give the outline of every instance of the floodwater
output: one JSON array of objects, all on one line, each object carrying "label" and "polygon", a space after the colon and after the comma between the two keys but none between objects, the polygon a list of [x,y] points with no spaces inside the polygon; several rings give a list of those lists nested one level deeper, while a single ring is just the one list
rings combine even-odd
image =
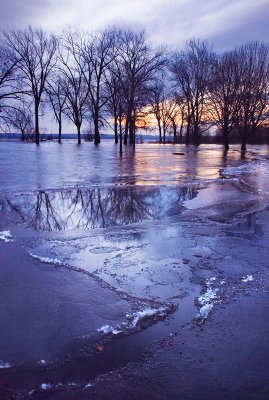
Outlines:
[{"label": "floodwater", "polygon": [[[153,365],[152,351],[160,351],[162,341],[179,334],[184,327],[204,325],[217,308],[240,296],[250,295],[250,291],[266,290],[268,274],[268,241],[269,151],[267,146],[252,146],[243,157],[235,146],[226,155],[220,146],[202,146],[198,149],[177,145],[142,144],[137,146],[135,153],[128,147],[119,158],[118,149],[113,143],[102,143],[97,148],[88,142],[79,146],[72,142],[60,144],[52,143],[31,144],[0,142],[0,319],[1,323],[0,362],[0,398],[30,399],[45,396],[49,399],[67,399],[88,398],[93,392],[96,398],[116,398],[116,393],[106,391],[112,377],[120,386],[133,371],[134,376],[147,365]],[[125,387],[119,395],[128,400],[131,396]],[[152,398],[154,389],[148,386],[147,397]]]}]

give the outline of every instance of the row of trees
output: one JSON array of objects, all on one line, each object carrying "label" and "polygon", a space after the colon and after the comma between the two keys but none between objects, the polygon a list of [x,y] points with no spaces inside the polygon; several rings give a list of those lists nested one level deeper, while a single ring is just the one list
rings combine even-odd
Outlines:
[{"label": "row of trees", "polygon": [[203,133],[213,126],[218,127],[222,133],[225,149],[229,149],[229,137],[235,129],[240,133],[242,141],[242,150],[246,149],[247,138],[259,126],[267,123],[269,109],[269,49],[267,45],[256,42],[251,42],[222,54],[215,54],[206,41],[190,40],[182,51],[170,53],[165,48],[154,48],[147,42],[144,31],[137,32],[130,29],[108,28],[95,34],[84,34],[76,32],[65,32],[59,37],[29,26],[27,29],[4,32],[0,52],[0,119],[2,126],[11,126],[24,134],[31,130],[31,124],[34,119],[33,129],[36,143],[40,141],[39,117],[48,107],[52,110],[59,129],[58,141],[61,142],[63,117],[67,118],[77,127],[78,143],[81,143],[81,128],[87,124],[91,127],[95,145],[100,143],[100,129],[105,125],[110,125],[114,131],[116,143],[120,142],[120,153],[124,144],[135,145],[135,133],[138,128],[158,128],[160,142],[165,141],[168,130],[172,128],[174,141],[199,144]]}]

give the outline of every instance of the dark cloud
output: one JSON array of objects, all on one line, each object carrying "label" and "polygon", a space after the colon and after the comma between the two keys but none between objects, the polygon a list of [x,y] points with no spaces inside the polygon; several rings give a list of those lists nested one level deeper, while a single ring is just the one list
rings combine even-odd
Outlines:
[{"label": "dark cloud", "polygon": [[268,21],[269,13],[269,7],[268,0],[237,0],[233,1],[221,0],[209,0],[205,1],[197,0],[113,0],[41,0],[1,0],[0,11],[0,23],[2,27],[19,26],[30,24],[57,30],[67,25],[72,25],[83,29],[92,30],[114,23],[120,23],[133,26],[144,27],[152,41],[159,44],[166,43],[174,48],[182,47],[187,39],[196,37],[207,39],[215,45],[218,50],[230,48],[237,44],[253,39],[268,41],[269,27]]},{"label": "dark cloud", "polygon": [[19,26],[30,24],[34,24],[36,19],[40,17],[44,12],[47,12],[51,5],[51,0],[42,0],[42,2],[33,0],[1,0],[0,11],[0,22],[2,27]]},{"label": "dark cloud", "polygon": [[269,18],[269,3],[263,7],[247,17],[244,21],[240,21],[240,24],[224,34],[218,34],[211,38],[214,43],[216,50],[228,50],[234,47],[242,44],[248,41],[252,41],[256,40],[265,42],[269,44],[269,26],[268,22]]},{"label": "dark cloud", "polygon": [[249,40],[269,41],[269,5],[267,0],[256,0],[256,2],[248,0],[240,0],[231,2],[219,0],[210,0],[203,2],[196,0],[181,2],[171,2],[160,7],[159,14],[160,18],[150,21],[148,29],[155,41],[167,43],[174,48],[184,45],[185,41],[194,37],[205,39],[212,43],[217,50],[225,50]]}]

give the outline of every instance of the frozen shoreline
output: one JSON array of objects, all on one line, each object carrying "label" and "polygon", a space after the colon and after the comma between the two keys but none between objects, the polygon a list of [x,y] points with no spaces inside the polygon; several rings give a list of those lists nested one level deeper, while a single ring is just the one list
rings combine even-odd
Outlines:
[{"label": "frozen shoreline", "polygon": [[[2,376],[0,380],[0,395],[5,383],[20,393],[28,390],[29,398],[39,398],[45,390],[49,399],[65,399],[87,398],[91,392],[95,399],[132,398],[130,390],[139,397],[144,391],[150,399],[156,389],[155,385],[159,378],[158,356],[167,365],[163,375],[168,381],[163,386],[172,399],[176,397],[173,387],[182,395],[188,393],[187,380],[180,389],[171,376],[170,361],[175,365],[175,370],[187,365],[190,357],[194,367],[187,367],[186,380],[191,379],[197,368],[196,360],[204,354],[210,353],[212,345],[219,357],[217,363],[211,362],[223,375],[224,394],[236,387],[239,394],[246,393],[238,386],[246,384],[246,379],[228,386],[225,373],[225,348],[232,358],[232,349],[240,344],[240,336],[254,320],[260,326],[265,318],[264,297],[268,291],[269,227],[268,195],[266,191],[267,163],[257,169],[254,161],[255,168],[248,162],[247,166],[222,170],[230,177],[198,187],[194,178],[195,193],[182,195],[182,184],[176,198],[175,184],[162,186],[145,188],[140,184],[130,192],[128,184],[123,188],[113,185],[109,191],[107,180],[103,189],[90,191],[86,188],[74,194],[70,189],[59,190],[52,187],[48,191],[41,189],[48,208],[39,209],[37,225],[33,225],[32,212],[40,200],[33,188],[23,195],[18,191],[7,193],[1,200],[0,246],[5,262],[0,272],[3,284],[1,316],[6,328],[5,340],[19,344],[15,331],[17,324],[36,323],[29,316],[40,315],[33,338],[39,344],[43,334],[48,332],[50,351],[54,358],[66,332],[71,334],[57,357],[73,370],[68,379],[64,378],[67,369],[51,365],[47,344],[36,358],[36,371],[19,368],[21,352],[0,354]],[[84,203],[89,193],[107,206],[108,224],[76,228],[70,218],[70,210],[78,193]],[[121,200],[121,217],[131,192],[140,208],[150,207],[146,214],[124,224],[122,220],[109,220],[110,210],[108,193]],[[244,353],[241,357],[247,369],[257,365],[245,360],[252,341],[258,349],[262,346],[260,333],[252,331],[251,342],[244,337]],[[222,332],[226,332],[231,321],[237,325],[233,336],[225,341],[223,353],[219,348]],[[57,230],[57,225],[42,223],[61,213],[62,228]],[[138,328],[133,335],[123,335],[125,321]],[[262,398],[262,372],[257,377],[258,386],[253,392]],[[23,315],[11,327],[9,317],[11,311]],[[163,214],[156,219],[152,211],[159,200]],[[210,357],[205,356],[201,362],[205,369],[212,372]],[[250,313],[246,316],[248,305],[257,306],[257,318]],[[148,387],[142,386],[140,373],[150,378]],[[237,171],[248,184],[247,190],[239,184]],[[192,350],[189,357],[182,347],[183,339]],[[177,305],[171,314],[164,309],[165,304]],[[111,380],[118,382],[110,394],[107,389]],[[87,368],[90,358],[95,363],[90,373]],[[98,366],[98,360],[102,360],[106,368]],[[86,214],[80,207],[79,219]],[[26,338],[25,345],[33,346],[32,342]],[[64,360],[68,353],[73,354],[70,359]],[[170,350],[169,345],[175,348],[174,356]],[[242,314],[235,305],[241,304]],[[206,389],[201,382],[200,386],[206,394]],[[64,221],[68,218],[72,229]],[[215,394],[222,398],[215,386]],[[117,362],[117,352],[122,355]],[[200,377],[205,373],[199,368]],[[37,305],[31,309],[28,304]]]}]

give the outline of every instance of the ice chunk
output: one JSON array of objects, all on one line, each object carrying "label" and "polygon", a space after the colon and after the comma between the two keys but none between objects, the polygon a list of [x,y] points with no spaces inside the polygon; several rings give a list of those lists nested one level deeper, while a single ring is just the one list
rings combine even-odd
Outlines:
[{"label": "ice chunk", "polygon": [[12,236],[10,230],[4,230],[6,231],[1,231],[0,234],[0,240],[4,240],[7,244],[7,242],[12,242],[13,240],[12,241]]},{"label": "ice chunk", "polygon": [[105,325],[100,328],[96,330],[99,332],[101,332],[106,334],[111,333],[114,335],[116,335],[122,333],[122,331],[114,328],[109,325]]},{"label": "ice chunk", "polygon": [[47,361],[43,359],[40,360],[36,363],[39,365],[43,365],[47,364]]},{"label": "ice chunk", "polygon": [[252,275],[246,275],[246,276],[242,278],[242,282],[246,283],[247,282],[253,281],[254,279]]},{"label": "ice chunk", "polygon": [[33,258],[38,260],[44,263],[58,265],[60,266],[64,264],[63,263],[57,259],[53,259],[46,257],[39,256],[34,254],[30,252],[28,254]]},{"label": "ice chunk", "polygon": [[117,335],[123,332],[121,330],[113,329],[112,332],[112,334]]},{"label": "ice chunk", "polygon": [[11,364],[7,362],[4,362],[0,360],[0,369],[2,369],[11,368]]},{"label": "ice chunk", "polygon": [[51,383],[42,383],[40,386],[41,389],[43,390],[47,390],[60,387],[64,386],[63,383],[60,382],[54,385]]},{"label": "ice chunk", "polygon": [[209,289],[208,288],[207,292],[202,295],[198,297],[198,300],[199,304],[203,306],[204,305],[211,301],[213,299],[217,298],[217,293],[218,289],[215,290]]},{"label": "ice chunk", "polygon": [[112,332],[114,328],[108,325],[105,325],[100,328],[96,330],[99,332],[106,333],[110,333]]},{"label": "ice chunk", "polygon": [[40,386],[41,389],[44,390],[48,390],[52,388],[53,388],[53,384],[49,383],[42,383]]},{"label": "ice chunk", "polygon": [[84,389],[86,389],[92,386],[92,384],[91,383],[87,383],[89,384],[85,385]]},{"label": "ice chunk", "polygon": [[132,317],[132,324],[134,327],[138,325],[142,320],[149,317],[158,316],[164,316],[166,312],[166,309],[163,307],[161,307],[157,309],[155,308],[146,308],[145,310],[135,313]]},{"label": "ice chunk", "polygon": [[212,285],[216,280],[215,276],[211,278],[206,280],[207,290],[206,292],[198,297],[198,302],[201,307],[199,310],[199,312],[196,317],[206,319],[209,313],[212,309],[214,304],[214,300],[219,297],[217,296],[218,289],[212,289],[211,287]]},{"label": "ice chunk", "polygon": [[198,317],[199,316],[203,318],[207,318],[207,317],[209,313],[212,309],[213,308],[213,304],[212,303],[208,303],[206,304],[202,307],[201,308],[199,311]]}]

